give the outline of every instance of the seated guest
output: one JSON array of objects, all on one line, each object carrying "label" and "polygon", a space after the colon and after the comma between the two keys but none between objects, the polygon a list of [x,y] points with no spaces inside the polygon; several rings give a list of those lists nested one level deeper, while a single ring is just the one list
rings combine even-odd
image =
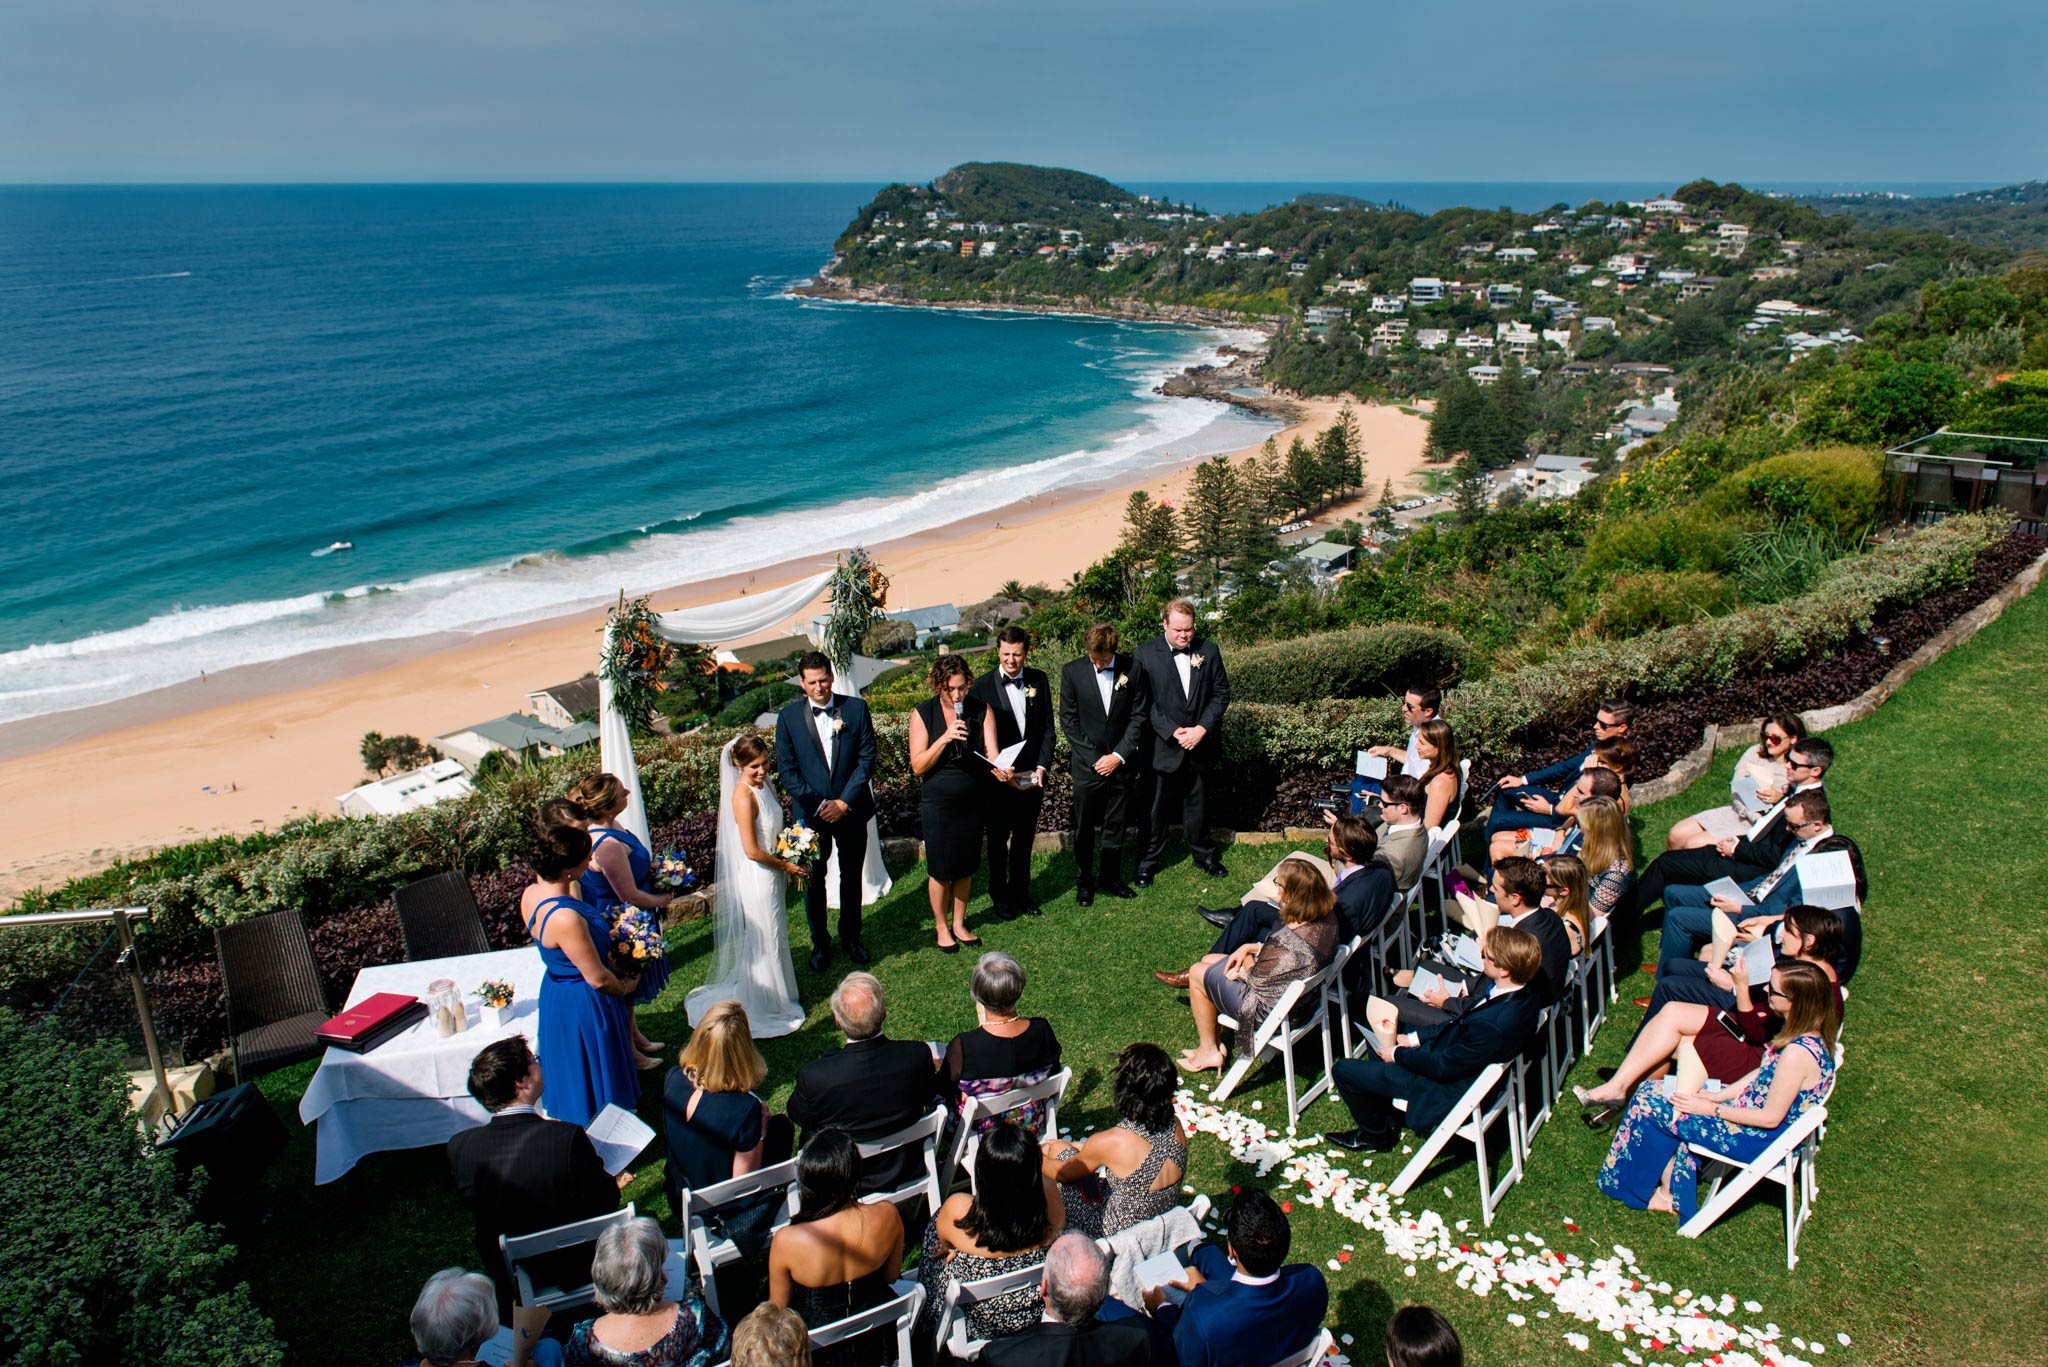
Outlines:
[{"label": "seated guest", "polygon": [[[502,1326],[492,1279],[453,1266],[435,1273],[426,1281],[411,1313],[410,1326],[421,1367],[449,1367],[478,1361],[484,1345],[496,1336]],[[561,1348],[540,1335],[550,1315],[546,1309],[521,1307],[513,1331],[512,1367],[524,1367],[529,1362],[551,1367],[561,1362]]]},{"label": "seated guest", "polygon": [[1486,832],[1489,841],[1501,831],[1513,828],[1545,828],[1559,824],[1558,806],[1564,794],[1594,756],[1594,745],[1601,741],[1618,739],[1627,734],[1633,719],[1633,705],[1621,700],[1613,700],[1600,704],[1594,720],[1592,742],[1588,747],[1542,768],[1525,773],[1505,775],[1497,781]]},{"label": "seated guest", "polygon": [[1427,855],[1428,833],[1422,822],[1427,798],[1419,780],[1407,774],[1395,774],[1382,783],[1381,819],[1374,832],[1377,844],[1375,858],[1392,870],[1397,893],[1406,894],[1418,880]]},{"label": "seated guest", "polygon": [[725,1361],[728,1335],[725,1326],[690,1283],[682,1301],[666,1299],[668,1243],[657,1220],[640,1216],[609,1227],[598,1237],[591,1275],[597,1303],[605,1313],[574,1326],[563,1356],[568,1367],[704,1367]]},{"label": "seated guest", "polygon": [[1380,744],[1369,747],[1367,753],[1401,763],[1403,774],[1420,775],[1425,767],[1419,749],[1420,728],[1424,723],[1440,718],[1441,694],[1439,689],[1426,685],[1412,685],[1404,691],[1400,709],[1402,721],[1411,728],[1404,748]]},{"label": "seated guest", "polygon": [[[969,983],[978,1023],[976,1028],[953,1037],[942,1062],[942,1090],[956,1090],[958,1107],[964,1115],[970,1098],[993,1095],[1045,1081],[1060,1070],[1061,1047],[1047,1019],[1019,1017],[1018,1004],[1026,983],[1025,971],[1013,956],[994,950],[981,955]],[[1046,1107],[1036,1101],[1012,1115],[1015,1120],[1035,1131],[1044,1131]],[[992,1116],[979,1123],[984,1133],[993,1122]]]},{"label": "seated guest", "polygon": [[1330,963],[1337,950],[1341,929],[1334,915],[1335,895],[1314,870],[1298,862],[1282,861],[1280,880],[1279,927],[1263,942],[1244,945],[1226,955],[1211,953],[1190,967],[1188,974],[1191,1007],[1199,1043],[1181,1055],[1180,1066],[1192,1072],[1222,1068],[1226,1058],[1219,1041],[1219,1014],[1227,1013],[1237,1021],[1235,1050],[1247,1056],[1260,1025],[1292,984],[1312,976]]},{"label": "seated guest", "polygon": [[[498,1237],[528,1234],[604,1214],[617,1209],[619,1184],[608,1172],[582,1127],[542,1117],[537,1108],[545,1087],[541,1065],[524,1035],[514,1035],[485,1046],[472,1061],[467,1080],[469,1094],[493,1116],[486,1124],[455,1134],[446,1147],[457,1195],[473,1214],[477,1255],[497,1288],[500,1317],[511,1317],[514,1281],[499,1252]],[[579,1284],[587,1275],[590,1254],[587,1246],[535,1260],[548,1276]]]},{"label": "seated guest", "polygon": [[[1325,844],[1340,938],[1346,941],[1365,938],[1377,930],[1392,907],[1396,894],[1392,870],[1374,860],[1377,839],[1363,818],[1348,815],[1333,820]],[[1279,875],[1290,860],[1314,863],[1298,852],[1286,856],[1235,911],[1202,911],[1205,918],[1224,928],[1211,952],[1227,956],[1243,945],[1265,941],[1282,923],[1277,902]],[[1173,987],[1187,987],[1187,974],[1155,972],[1155,977]],[[1272,901],[1252,895],[1272,893]]]},{"label": "seated guest", "polygon": [[1585,832],[1577,817],[1578,805],[1594,797],[1602,797],[1614,801],[1625,817],[1623,781],[1617,771],[1595,764],[1583,770],[1558,805],[1559,824],[1548,828],[1511,827],[1497,831],[1489,840],[1489,859],[1497,859],[1511,855],[1545,858],[1562,853],[1576,853],[1583,847]]},{"label": "seated guest", "polygon": [[1449,725],[1441,720],[1425,721],[1417,730],[1416,748],[1424,766],[1418,777],[1423,787],[1425,796],[1423,822],[1428,829],[1439,829],[1457,814],[1461,799],[1462,772],[1455,737]]},{"label": "seated guest", "polygon": [[1397,1038],[1393,1046],[1376,1042],[1369,1057],[1339,1060],[1334,1071],[1335,1088],[1354,1118],[1355,1129],[1325,1135],[1330,1143],[1346,1150],[1390,1151],[1399,1142],[1404,1116],[1392,1105],[1396,1097],[1407,1100],[1406,1125],[1422,1135],[1433,1131],[1487,1065],[1518,1060],[1534,1035],[1542,1006],[1527,988],[1543,971],[1545,950],[1532,933],[1504,925],[1488,936],[1482,958],[1487,983],[1464,1014]]},{"label": "seated guest", "polygon": [[1684,850],[1668,849],[1649,864],[1635,888],[1631,903],[1637,914],[1663,901],[1667,885],[1703,885],[1723,876],[1740,881],[1766,876],[1779,864],[1787,847],[1796,842],[1786,825],[1786,811],[1791,797],[1816,791],[1825,796],[1824,778],[1833,761],[1832,745],[1823,737],[1810,737],[1794,742],[1787,751],[1786,770],[1789,792],[1746,833],[1708,846]]},{"label": "seated guest", "polygon": [[[887,1301],[903,1261],[904,1229],[900,1212],[889,1202],[861,1203],[857,1197],[862,1162],[855,1142],[842,1130],[827,1128],[810,1137],[798,1159],[797,1191],[800,1203],[791,1223],[775,1234],[769,1250],[768,1283],[770,1301],[795,1310],[807,1327],[816,1330]],[[894,1331],[878,1331],[815,1353],[821,1367],[871,1367],[892,1355]]]},{"label": "seated guest", "polygon": [[770,1302],[763,1302],[732,1329],[730,1367],[812,1367],[809,1333],[802,1321],[794,1312]]},{"label": "seated guest", "polygon": [[[911,1125],[929,1113],[937,1096],[930,1048],[917,1041],[893,1041],[881,1034],[887,1011],[882,985],[870,972],[849,973],[830,997],[832,1016],[848,1042],[798,1069],[786,1114],[805,1135],[827,1126],[841,1127],[858,1142],[877,1140]],[[922,1164],[913,1149],[875,1157],[864,1166],[862,1194],[896,1189],[909,1181]]]},{"label": "seated guest", "polygon": [[1584,953],[1592,938],[1592,925],[1587,894],[1587,878],[1584,862],[1575,855],[1560,854],[1541,863],[1545,881],[1545,902],[1563,921],[1574,959]]},{"label": "seated guest", "polygon": [[[1717,910],[1738,921],[1780,915],[1788,907],[1803,900],[1796,864],[1805,855],[1854,848],[1846,838],[1834,838],[1830,806],[1824,793],[1816,790],[1796,795],[1788,801],[1784,822],[1791,839],[1776,866],[1763,876],[1736,881],[1750,900],[1746,904],[1693,885],[1667,885],[1662,895],[1666,907],[1659,960],[1660,970],[1672,960],[1690,959],[1712,938],[1712,915]],[[1852,858],[1852,866],[1860,863],[1860,853]]]},{"label": "seated guest", "polygon": [[1614,917],[1624,906],[1634,878],[1632,840],[1627,820],[1615,798],[1594,795],[1581,801],[1573,818],[1583,835],[1575,850],[1586,869],[1588,913],[1594,919]]},{"label": "seated guest", "polygon": [[1174,1207],[1186,1162],[1186,1136],[1172,1106],[1178,1079],[1171,1061],[1160,1047],[1149,1042],[1127,1046],[1118,1057],[1112,1091],[1120,1123],[1090,1136],[1078,1145],[1055,1137],[1042,1144],[1044,1175],[1059,1183],[1067,1226],[1093,1237],[1108,1237]]},{"label": "seated guest", "polygon": [[1134,1318],[1098,1319],[1111,1285],[1108,1256],[1092,1239],[1070,1231],[1055,1240],[1045,1260],[1041,1289],[1044,1311],[1041,1321],[1025,1330],[990,1342],[979,1358],[990,1367],[1148,1367],[1152,1360],[1149,1337],[1144,1321]]},{"label": "seated guest", "polygon": [[1238,1192],[1226,1217],[1227,1253],[1207,1243],[1198,1246],[1184,1280],[1175,1284],[1189,1293],[1177,1307],[1157,1289],[1146,1292],[1146,1305],[1158,1323],[1171,1331],[1179,1367],[1234,1367],[1269,1362],[1302,1350],[1319,1333],[1330,1299],[1323,1271],[1309,1264],[1285,1264],[1292,1237],[1287,1216],[1266,1192],[1248,1186]]},{"label": "seated guest", "polygon": [[1784,980],[1785,999],[1773,1001],[1785,1021],[1757,1069],[1719,1091],[1688,1092],[1665,1098],[1660,1087],[1638,1088],[1596,1181],[1603,1192],[1633,1208],[1675,1212],[1682,1223],[1697,1212],[1698,1157],[1688,1147],[1696,1143],[1740,1163],[1756,1158],[1802,1113],[1826,1098],[1835,1073],[1833,1050],[1840,1020],[1834,988],[1822,976],[1801,974]]},{"label": "seated guest", "polygon": [[1737,838],[1787,793],[1786,757],[1792,745],[1807,736],[1803,719],[1794,711],[1780,711],[1763,717],[1758,742],[1744,751],[1733,770],[1730,802],[1678,821],[1671,829],[1665,847],[1671,851],[1715,846],[1720,840]]},{"label": "seated guest", "polygon": [[[1460,892],[1457,905],[1483,949],[1502,928],[1515,928],[1534,937],[1541,953],[1539,970],[1529,987],[1539,1009],[1561,999],[1572,959],[1569,935],[1560,916],[1544,904],[1546,881],[1542,866],[1529,859],[1509,857],[1496,864],[1491,884],[1492,902],[1479,902]],[[1411,1029],[1440,1022],[1471,1009],[1479,999],[1473,989],[1482,988],[1490,973],[1475,973],[1442,959],[1425,960],[1445,985],[1431,987],[1419,994],[1404,989],[1394,1000],[1402,1024]],[[1467,990],[1461,995],[1456,988],[1461,983]]]},{"label": "seated guest", "polygon": [[[787,1117],[770,1117],[757,1091],[767,1076],[767,1065],[752,1040],[744,1007],[734,1000],[715,1003],[703,1015],[666,1080],[663,1105],[667,1155],[667,1185],[672,1209],[681,1210],[683,1189],[700,1190],[786,1159],[791,1144]],[[758,1208],[747,1213],[727,1212],[726,1231],[752,1256],[758,1256],[768,1221],[781,1206],[780,1192],[769,1192],[758,1198]]]},{"label": "seated guest", "polygon": [[[1627,785],[1631,782],[1639,761],[1639,748],[1633,739],[1624,736],[1604,738],[1596,742],[1586,763],[1587,768],[1604,768],[1617,775],[1625,787],[1620,800],[1625,811],[1627,807]],[[1561,815],[1567,813],[1562,801],[1559,810]]]},{"label": "seated guest", "polygon": [[[943,1203],[925,1231],[917,1274],[927,1293],[918,1320],[920,1334],[933,1334],[950,1284],[969,1282],[1041,1264],[1049,1247],[1066,1226],[1067,1215],[1059,1186],[1043,1172],[1035,1133],[1004,1120],[985,1134],[977,1150],[971,1191],[954,1193]],[[967,1331],[975,1339],[990,1339],[1024,1331],[1040,1319],[1039,1288],[1027,1287],[975,1305],[967,1311]]]},{"label": "seated guest", "polygon": [[1429,1307],[1406,1305],[1390,1317],[1384,1337],[1384,1345],[1388,1367],[1463,1367],[1464,1359],[1461,1342],[1454,1328],[1442,1314]]},{"label": "seated guest", "polygon": [[[1765,992],[1754,992],[1745,973],[1730,974],[1711,965],[1708,973],[1715,985],[1727,990],[1734,1004],[1731,1010],[1671,997],[1643,1021],[1613,1077],[1594,1089],[1572,1088],[1592,1127],[1601,1128],[1619,1112],[1638,1082],[1665,1074],[1684,1048],[1691,1047],[1707,1079],[1742,1077],[1762,1064],[1765,1048],[1783,1027],[1783,1016],[1773,1008],[1787,999],[1790,978],[1818,973],[1842,1006],[1842,993],[1831,964],[1824,957],[1839,923],[1831,912],[1802,907],[1787,917],[1783,945],[1797,948],[1798,956],[1779,958]],[[1838,924],[1801,926],[1801,915],[1817,911]]]}]

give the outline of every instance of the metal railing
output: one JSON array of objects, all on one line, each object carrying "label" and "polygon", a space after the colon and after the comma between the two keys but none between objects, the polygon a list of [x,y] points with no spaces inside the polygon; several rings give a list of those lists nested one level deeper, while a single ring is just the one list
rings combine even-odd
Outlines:
[{"label": "metal railing", "polygon": [[111,922],[120,947],[114,966],[126,972],[133,992],[140,1028],[154,1080],[172,1114],[178,1112],[178,1097],[167,1076],[139,959],[136,953],[131,922],[138,920],[148,920],[150,913],[147,907],[123,907],[118,908],[32,913],[0,917],[0,930],[34,926],[75,926]]}]

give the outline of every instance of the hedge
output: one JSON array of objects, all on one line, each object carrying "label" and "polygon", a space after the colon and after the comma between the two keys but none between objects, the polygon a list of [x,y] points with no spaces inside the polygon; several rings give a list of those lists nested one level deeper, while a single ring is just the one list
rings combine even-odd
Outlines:
[{"label": "hedge", "polygon": [[1417,679],[1444,686],[1459,677],[1468,666],[1473,652],[1461,636],[1441,629],[1404,623],[1395,623],[1346,629],[1233,649],[1226,659],[1233,701],[1299,705],[1329,698],[1359,698],[1395,694]]},{"label": "hedge", "polygon": [[252,1305],[246,1284],[225,1285],[235,1249],[220,1242],[220,1229],[197,1221],[172,1158],[154,1152],[137,1129],[118,1045],[81,1046],[29,1028],[17,1014],[0,1011],[0,1192],[0,1361],[39,1366],[122,1361],[165,1367],[270,1367],[283,1362],[283,1347],[271,1323]]}]

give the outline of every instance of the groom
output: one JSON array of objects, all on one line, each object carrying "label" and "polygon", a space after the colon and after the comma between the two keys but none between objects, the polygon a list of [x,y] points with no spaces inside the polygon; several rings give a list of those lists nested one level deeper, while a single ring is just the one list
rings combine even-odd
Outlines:
[{"label": "groom", "polygon": [[875,810],[869,785],[876,755],[876,738],[866,703],[857,697],[835,695],[833,666],[823,652],[811,651],[799,660],[799,681],[805,696],[784,707],[778,715],[776,735],[777,766],[783,790],[791,797],[803,823],[818,833],[816,875],[806,880],[805,901],[813,948],[809,961],[812,971],[823,973],[831,963],[824,868],[834,849],[837,853],[841,943],[854,964],[869,964],[870,956],[861,941],[863,873],[869,821]]}]

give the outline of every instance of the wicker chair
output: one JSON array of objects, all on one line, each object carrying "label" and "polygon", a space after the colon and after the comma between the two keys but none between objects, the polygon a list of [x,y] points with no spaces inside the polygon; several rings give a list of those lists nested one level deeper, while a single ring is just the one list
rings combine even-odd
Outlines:
[{"label": "wicker chair", "polygon": [[394,898],[407,962],[484,953],[491,949],[468,879],[460,870],[448,870],[397,889]]},{"label": "wicker chair", "polygon": [[225,988],[237,1083],[318,1052],[321,1047],[313,1033],[331,1014],[303,923],[296,911],[284,911],[216,927],[216,945]]}]

